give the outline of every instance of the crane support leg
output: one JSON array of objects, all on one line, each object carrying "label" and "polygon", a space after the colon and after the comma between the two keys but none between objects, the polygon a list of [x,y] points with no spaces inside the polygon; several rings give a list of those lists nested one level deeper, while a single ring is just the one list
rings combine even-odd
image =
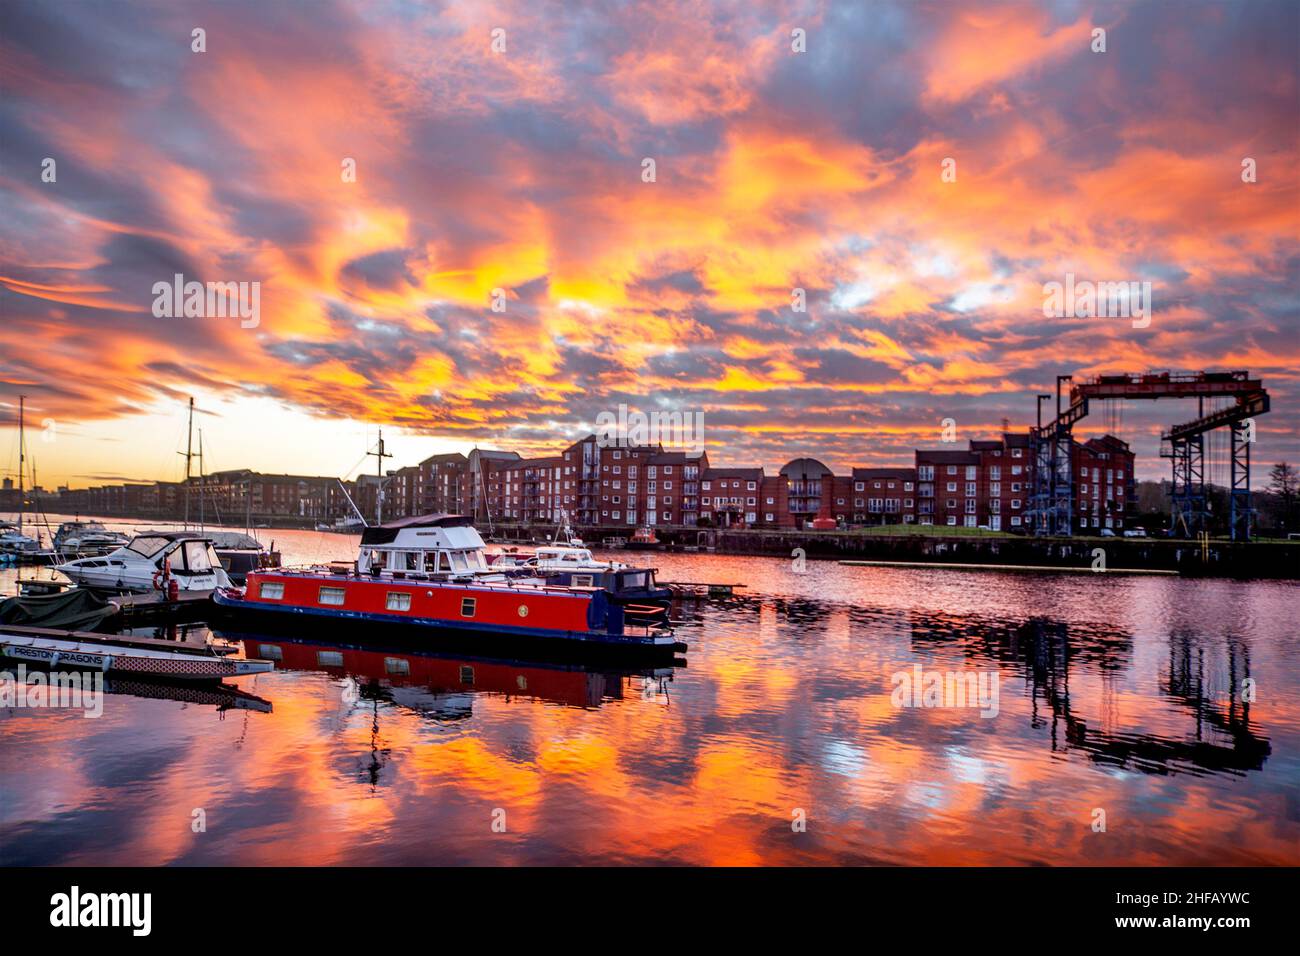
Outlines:
[{"label": "crane support leg", "polygon": [[1244,422],[1234,422],[1231,426],[1231,478],[1230,501],[1230,536],[1233,541],[1250,541],[1252,533],[1252,513],[1250,493],[1250,443],[1247,439],[1248,428]]}]

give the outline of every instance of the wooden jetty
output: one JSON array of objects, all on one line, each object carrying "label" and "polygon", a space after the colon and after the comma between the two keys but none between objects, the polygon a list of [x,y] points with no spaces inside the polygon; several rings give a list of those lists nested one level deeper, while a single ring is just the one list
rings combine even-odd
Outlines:
[{"label": "wooden jetty", "polygon": [[215,607],[211,600],[211,590],[196,591],[181,591],[174,601],[161,592],[131,593],[112,596],[107,599],[119,607],[119,613],[113,620],[124,628],[173,623],[192,623],[208,619]]}]

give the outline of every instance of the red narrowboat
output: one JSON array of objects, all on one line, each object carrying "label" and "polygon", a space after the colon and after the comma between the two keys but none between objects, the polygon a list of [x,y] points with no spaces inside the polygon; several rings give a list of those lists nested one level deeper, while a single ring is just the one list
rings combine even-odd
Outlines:
[{"label": "red narrowboat", "polygon": [[603,587],[556,586],[535,576],[516,578],[489,570],[481,538],[466,516],[428,515],[364,529],[357,563],[310,569],[261,569],[249,572],[244,589],[220,589],[212,594],[223,618],[242,629],[309,624],[314,628],[342,626],[349,644],[378,628],[446,646],[457,645],[479,650],[511,643],[531,649],[580,648],[583,652],[611,650],[673,654],[686,648],[673,637],[665,608],[614,600]]},{"label": "red narrowboat", "polygon": [[458,638],[457,644],[488,647],[500,643],[579,646],[590,649],[674,653],[685,649],[665,624],[633,626],[627,622],[629,607],[610,600],[601,588],[566,588],[524,583],[439,580],[418,580],[307,569],[250,571],[245,589],[221,589],[212,594],[224,617],[246,627],[282,625],[287,622],[347,625],[351,638],[380,624],[443,639]]}]

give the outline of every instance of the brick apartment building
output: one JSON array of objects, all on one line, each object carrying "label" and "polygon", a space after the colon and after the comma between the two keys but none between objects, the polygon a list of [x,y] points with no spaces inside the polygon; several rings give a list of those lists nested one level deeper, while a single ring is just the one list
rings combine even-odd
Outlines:
[{"label": "brick apartment building", "polygon": [[1106,528],[1118,531],[1124,528],[1126,518],[1136,511],[1136,485],[1134,475],[1135,456],[1127,444],[1114,436],[1108,435],[1074,445],[1072,457],[1075,491],[1074,528],[1080,532],[1093,532]]},{"label": "brick apartment building", "polygon": [[[363,475],[350,484],[326,477],[260,474],[246,469],[212,473],[190,483],[190,517],[198,518],[200,487],[207,520],[281,516],[327,520],[352,513],[342,483],[368,521],[374,519],[378,490],[383,486],[385,519],[439,512],[469,514],[478,524],[557,524],[566,515],[575,526],[625,530],[641,527],[745,527],[789,530],[806,528],[819,516],[830,516],[839,527],[907,524],[1016,530],[1029,527],[1033,508],[1033,462],[1027,433],[1004,432],[997,440],[971,440],[966,448],[916,449],[912,466],[855,468],[841,476],[814,457],[796,457],[771,476],[761,466],[713,466],[706,452],[669,451],[660,445],[604,446],[591,434],[554,455],[527,459],[514,452],[475,449],[468,454],[441,454],[379,476]],[[1076,531],[1121,530],[1135,505],[1134,453],[1124,441],[1109,435],[1074,444],[1071,451],[1072,501]],[[180,518],[184,512],[185,485],[182,481],[95,487],[63,493],[58,508],[69,513]]]}]

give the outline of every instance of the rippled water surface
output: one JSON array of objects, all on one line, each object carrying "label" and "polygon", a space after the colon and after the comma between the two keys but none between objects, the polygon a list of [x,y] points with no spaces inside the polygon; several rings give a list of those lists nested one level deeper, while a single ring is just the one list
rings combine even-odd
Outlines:
[{"label": "rippled water surface", "polygon": [[[676,607],[688,666],[645,673],[403,654],[411,673],[393,677],[387,654],[282,638],[249,641],[249,656],[279,655],[276,672],[170,698],[155,686],[115,684],[98,720],[70,711],[0,710],[0,862],[69,864],[658,863],[1195,864],[1300,863],[1300,667],[1296,631],[1300,591],[1294,583],[848,567],[811,561],[802,575],[778,559],[657,554],[661,580],[745,582],[739,597]],[[912,668],[979,675],[998,690],[995,716],[968,707],[896,707],[893,677]],[[354,556],[355,537],[275,530],[287,563]],[[0,571],[3,593],[13,594],[13,569]],[[194,833],[195,809],[202,809],[207,830]]]}]

